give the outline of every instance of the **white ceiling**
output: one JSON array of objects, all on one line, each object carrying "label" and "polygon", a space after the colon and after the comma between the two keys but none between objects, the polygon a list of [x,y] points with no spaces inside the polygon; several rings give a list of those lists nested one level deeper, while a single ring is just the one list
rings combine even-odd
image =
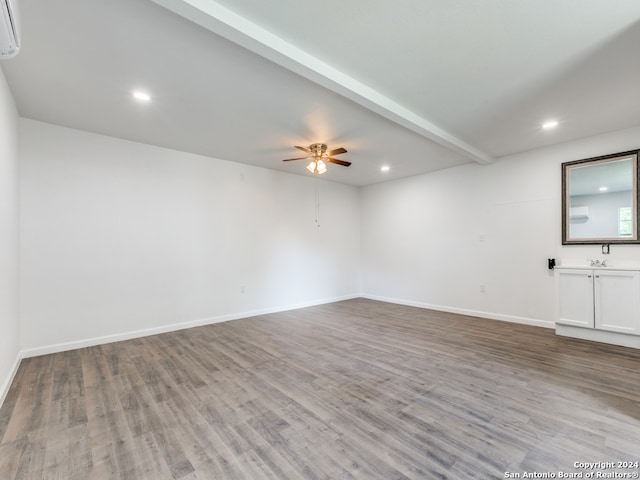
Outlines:
[{"label": "white ceiling", "polygon": [[[281,163],[281,159],[301,156],[292,146],[320,142],[350,150],[339,158],[354,162],[350,168],[331,165],[326,179],[359,186],[473,162],[486,163],[505,155],[604,132],[640,125],[640,3],[636,0],[518,0],[404,0],[400,2],[353,0],[270,0],[19,0],[23,43],[20,55],[1,64],[22,116],[84,130],[238,162],[305,175],[305,162]],[[131,90],[144,88],[154,96],[146,106],[132,101]],[[561,123],[554,131],[543,131],[539,124],[554,117]],[[385,163],[392,169],[384,175],[379,169]]]}]

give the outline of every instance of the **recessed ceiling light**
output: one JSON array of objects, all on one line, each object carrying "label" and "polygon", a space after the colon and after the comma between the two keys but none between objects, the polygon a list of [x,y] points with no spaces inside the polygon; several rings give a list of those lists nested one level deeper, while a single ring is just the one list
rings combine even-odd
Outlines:
[{"label": "recessed ceiling light", "polygon": [[142,91],[134,91],[132,95],[137,100],[143,102],[148,102],[151,100],[151,96],[147,93]]},{"label": "recessed ceiling light", "polygon": [[603,186],[599,188],[599,191],[604,192],[608,190],[608,187],[607,186]]},{"label": "recessed ceiling light", "polygon": [[542,128],[546,130],[549,130],[554,128],[557,127],[559,122],[555,120],[550,120],[542,124]]},{"label": "recessed ceiling light", "polygon": [[380,168],[381,172],[388,172],[390,169],[390,167],[386,165]]}]

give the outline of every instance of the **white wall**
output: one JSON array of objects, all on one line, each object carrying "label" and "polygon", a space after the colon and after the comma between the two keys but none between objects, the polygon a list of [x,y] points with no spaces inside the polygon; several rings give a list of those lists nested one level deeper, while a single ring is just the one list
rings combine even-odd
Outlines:
[{"label": "white wall", "polygon": [[[488,166],[468,165],[397,181],[362,188],[362,287],[364,296],[443,310],[551,327],[554,316],[554,275],[547,269],[547,258],[583,261],[587,258],[603,258],[599,246],[561,246],[561,162],[625,151],[640,147],[640,127],[506,157]],[[612,245],[608,262],[640,261],[640,245]],[[486,288],[481,294],[480,285]]]},{"label": "white wall", "polygon": [[315,196],[316,180],[107,137],[25,119],[21,119],[21,274],[22,344],[27,356],[147,333],[356,296],[359,292],[360,210],[358,189],[320,180],[321,227],[315,224]]},{"label": "white wall", "polygon": [[[321,181],[321,229],[315,226],[315,180],[83,132],[25,119],[21,120],[21,271],[22,347],[27,356],[137,335],[356,296],[359,292],[366,297],[550,327],[554,318],[553,273],[547,270],[547,258],[570,259],[602,258],[599,246],[561,246],[561,162],[638,148],[640,127],[507,157],[487,166],[469,165],[359,189]],[[608,262],[640,261],[640,246],[612,246]]]},{"label": "white wall", "polygon": [[19,199],[18,162],[18,115],[14,102],[3,73],[0,68],[0,406],[4,399],[18,364],[20,348],[19,325],[19,232],[18,223]]}]

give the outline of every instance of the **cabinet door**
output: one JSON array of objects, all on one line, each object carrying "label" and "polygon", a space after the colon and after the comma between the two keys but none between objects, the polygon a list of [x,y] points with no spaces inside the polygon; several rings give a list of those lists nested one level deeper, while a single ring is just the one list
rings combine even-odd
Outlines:
[{"label": "cabinet door", "polygon": [[558,269],[556,272],[558,307],[558,323],[591,328],[594,328],[593,273],[591,270],[569,269]]},{"label": "cabinet door", "polygon": [[632,271],[594,271],[595,281],[595,328],[623,333],[640,334],[640,272]]}]

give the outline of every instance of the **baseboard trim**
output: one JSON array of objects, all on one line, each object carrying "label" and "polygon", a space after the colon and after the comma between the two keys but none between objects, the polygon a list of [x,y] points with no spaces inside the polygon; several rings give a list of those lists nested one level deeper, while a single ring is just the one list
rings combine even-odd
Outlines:
[{"label": "baseboard trim", "polygon": [[252,310],[183,322],[146,329],[136,330],[110,335],[26,349],[21,351],[16,362],[11,378],[7,381],[0,393],[3,400],[15,375],[21,359],[110,343],[186,329],[196,327],[291,310],[358,298],[362,298],[415,307],[464,315],[554,329],[555,322],[516,316],[437,305],[403,299],[366,294],[354,294],[270,308]]},{"label": "baseboard trim", "polygon": [[20,363],[23,357],[20,351],[15,360],[11,371],[8,377],[2,385],[0,389],[0,408],[3,405],[10,388],[18,370]]},{"label": "baseboard trim", "polygon": [[553,329],[555,328],[555,322],[518,316],[499,314],[495,313],[437,305],[414,301],[380,296],[368,294],[361,294],[362,298],[381,301],[403,305],[457,314],[477,317],[508,322]]},{"label": "baseboard trim", "polygon": [[21,350],[21,358],[26,358],[72,350],[154,335],[196,327],[268,314],[281,312],[357,298],[358,294],[349,295],[301,303],[235,313],[167,325],[146,329],[136,330],[110,335],[38,347]]}]

